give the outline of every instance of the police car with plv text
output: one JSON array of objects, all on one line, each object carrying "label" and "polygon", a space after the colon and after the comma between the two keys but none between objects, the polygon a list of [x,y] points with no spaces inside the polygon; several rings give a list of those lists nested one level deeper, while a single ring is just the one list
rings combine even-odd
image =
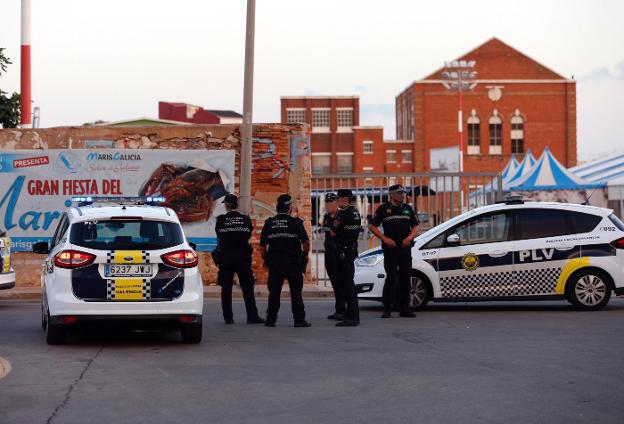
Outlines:
[{"label": "police car with plv text", "polygon": [[173,328],[181,331],[182,341],[188,343],[200,343],[202,336],[203,285],[198,268],[198,258],[193,244],[187,241],[177,216],[173,210],[158,205],[165,200],[161,197],[77,197],[71,199],[77,205],[68,209],[62,216],[50,243],[40,242],[33,244],[33,252],[47,255],[43,265],[41,280],[43,289],[42,322],[48,344],[61,344],[65,342],[67,330],[78,325],[96,322],[118,323],[131,328]]},{"label": "police car with plv text", "polygon": [[[429,230],[416,238],[412,253],[411,294],[411,308],[423,309],[429,301],[446,302],[566,299],[577,308],[583,310],[598,310],[606,305],[613,293],[624,294],[624,223],[608,209],[582,205],[558,203],[525,202],[519,198],[509,198],[503,202],[471,210]],[[361,254],[356,260],[355,282],[360,299],[381,300],[385,277],[382,249],[372,249]]]}]

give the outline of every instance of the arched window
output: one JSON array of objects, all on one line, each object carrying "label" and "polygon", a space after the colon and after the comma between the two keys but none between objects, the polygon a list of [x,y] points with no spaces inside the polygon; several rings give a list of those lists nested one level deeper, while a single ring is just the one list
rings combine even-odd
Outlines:
[{"label": "arched window", "polygon": [[515,115],[511,119],[511,152],[518,154],[524,154],[524,121],[517,110]]},{"label": "arched window", "polygon": [[480,154],[480,119],[475,115],[473,115],[468,118],[467,122],[468,138],[467,154],[472,155],[476,155]]},{"label": "arched window", "polygon": [[494,115],[490,117],[489,122],[489,155],[502,155],[502,120],[495,111]]}]

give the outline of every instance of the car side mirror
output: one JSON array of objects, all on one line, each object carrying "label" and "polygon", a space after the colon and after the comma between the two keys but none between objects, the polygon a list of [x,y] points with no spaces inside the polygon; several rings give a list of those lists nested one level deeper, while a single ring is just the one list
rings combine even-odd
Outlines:
[{"label": "car side mirror", "polygon": [[189,246],[195,251],[197,250],[197,244],[193,242],[188,242]]},{"label": "car side mirror", "polygon": [[33,253],[42,254],[47,254],[51,251],[50,250],[48,242],[43,241],[39,242],[33,243],[32,248]]},{"label": "car side mirror", "polygon": [[460,236],[457,234],[452,234],[447,237],[447,244],[450,246],[459,246],[460,242]]}]

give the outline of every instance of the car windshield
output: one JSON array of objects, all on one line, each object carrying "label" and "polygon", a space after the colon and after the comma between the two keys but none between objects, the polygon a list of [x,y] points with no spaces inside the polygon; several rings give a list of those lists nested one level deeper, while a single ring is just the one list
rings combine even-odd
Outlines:
[{"label": "car windshield", "polygon": [[145,220],[101,220],[74,223],[71,228],[70,235],[70,242],[75,245],[91,249],[110,250],[123,249],[154,250],[172,247],[183,243],[184,239],[180,226],[176,223],[163,221]]}]

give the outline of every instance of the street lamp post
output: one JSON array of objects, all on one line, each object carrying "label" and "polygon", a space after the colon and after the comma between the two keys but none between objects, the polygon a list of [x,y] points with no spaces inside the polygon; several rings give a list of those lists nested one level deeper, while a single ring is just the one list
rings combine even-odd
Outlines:
[{"label": "street lamp post", "polygon": [[441,73],[444,79],[443,84],[446,89],[450,91],[456,91],[459,95],[458,123],[459,141],[459,160],[460,172],[463,172],[463,152],[464,148],[463,135],[463,92],[474,89],[477,85],[476,78],[477,73],[474,69],[476,63],[474,60],[470,61],[461,60],[457,61],[445,62],[444,66],[445,70]]},{"label": "street lamp post", "polygon": [[255,0],[247,0],[246,42],[245,49],[244,95],[243,102],[243,123],[241,126],[241,137],[242,139],[240,161],[240,207],[244,213],[251,213],[251,178],[252,156],[253,129],[252,125],[253,91],[254,55],[255,21]]}]

